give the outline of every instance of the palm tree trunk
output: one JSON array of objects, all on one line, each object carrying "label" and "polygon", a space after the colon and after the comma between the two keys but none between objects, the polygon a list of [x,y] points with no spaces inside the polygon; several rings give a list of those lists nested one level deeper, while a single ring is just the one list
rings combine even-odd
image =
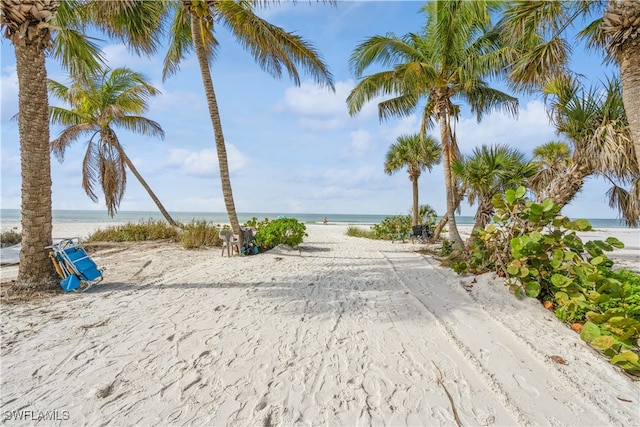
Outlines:
[{"label": "palm tree trunk", "polygon": [[472,232],[473,234],[477,228],[484,229],[489,222],[493,213],[494,209],[492,202],[492,197],[481,197],[478,201],[478,208],[475,217],[474,226]]},{"label": "palm tree trunk", "polygon": [[52,186],[50,164],[48,103],[47,86],[47,76],[45,64],[45,54],[40,37],[26,38],[19,41],[14,40],[19,88],[19,127],[21,158],[22,197],[21,212],[22,234],[22,244],[18,274],[18,282],[20,286],[42,289],[48,288],[55,280],[55,272],[45,247],[52,244],[52,217],[51,208],[52,204],[51,191]]},{"label": "palm tree trunk", "polygon": [[575,196],[581,189],[584,183],[584,179],[593,172],[586,166],[578,162],[575,162],[569,167],[565,173],[555,178],[549,185],[547,193],[552,202],[560,206],[560,209],[571,202]]},{"label": "palm tree trunk", "polygon": [[621,50],[618,60],[620,68],[620,76],[623,89],[623,101],[630,128],[637,161],[640,163],[640,38],[636,38],[628,41]]},{"label": "palm tree trunk", "polygon": [[[446,213],[441,219],[434,231],[432,236],[429,241],[434,244],[439,238],[441,233],[448,221],[448,216]],[[464,197],[464,192],[461,186],[455,189],[456,193],[455,207],[453,211],[457,210]]]},{"label": "palm tree trunk", "polygon": [[235,208],[229,173],[227,154],[217,102],[205,49],[200,32],[200,18],[192,12],[191,15],[191,28],[194,47],[199,64],[211,120],[213,128],[219,166],[222,190],[225,205],[231,227],[235,234],[241,235],[241,231]]},{"label": "palm tree trunk", "polygon": [[166,210],[163,205],[147,183],[138,171],[133,164],[130,159],[122,149],[118,142],[118,146],[120,153],[120,155],[129,169],[134,175],[145,189],[158,208],[165,219],[172,227],[178,231],[183,231],[177,224]]},{"label": "palm tree trunk", "polygon": [[455,190],[455,183],[451,169],[452,157],[452,145],[449,125],[448,125],[445,113],[440,113],[439,116],[443,154],[443,163],[445,183],[447,212],[449,228],[449,238],[452,242],[455,248],[463,248],[464,244],[457,228],[455,216],[456,203]]},{"label": "palm tree trunk", "polygon": [[414,175],[411,176],[413,198],[412,221],[412,225],[414,226],[418,225],[419,204],[418,185],[418,177]]}]

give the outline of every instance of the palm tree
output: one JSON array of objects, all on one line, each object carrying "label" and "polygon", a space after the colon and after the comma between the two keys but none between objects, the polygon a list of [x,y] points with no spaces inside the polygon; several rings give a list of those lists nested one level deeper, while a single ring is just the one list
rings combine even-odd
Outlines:
[{"label": "palm tree", "polygon": [[[55,279],[55,273],[44,246],[51,245],[51,190],[47,80],[45,57],[49,55],[60,62],[74,75],[98,69],[101,61],[97,47],[81,31],[87,18],[87,7],[106,8],[120,11],[121,22],[130,22],[124,26],[116,25],[121,39],[126,40],[128,46],[137,47],[143,41],[150,43],[146,38],[128,37],[127,29],[140,28],[138,20],[124,18],[133,15],[144,17],[150,15],[141,11],[151,7],[156,7],[155,2],[140,2],[132,0],[122,0],[117,2],[62,0],[0,0],[0,25],[6,38],[10,40],[14,47],[17,61],[18,91],[19,104],[18,120],[21,155],[22,199],[21,213],[22,231],[22,245],[17,283],[22,286],[46,287]],[[100,28],[110,25],[105,19]]]},{"label": "palm tree", "polygon": [[317,51],[302,38],[270,23],[256,15],[255,10],[260,3],[256,1],[237,2],[230,1],[180,0],[171,4],[173,15],[170,27],[169,50],[165,59],[163,74],[165,79],[177,71],[180,63],[190,49],[194,49],[198,60],[213,129],[219,164],[223,197],[231,226],[236,234],[240,234],[240,227],[237,217],[230,179],[226,149],[218,105],[211,75],[210,64],[214,58],[214,54],[218,46],[218,41],[215,36],[219,24],[225,26],[245,49],[251,52],[259,66],[276,77],[281,77],[284,68],[297,86],[301,83],[297,65],[301,65],[319,83],[325,85],[334,90],[331,74]]},{"label": "palm tree", "polygon": [[[60,1],[33,1],[29,5],[17,0],[1,0],[1,24],[5,37],[12,42],[15,50],[17,65],[19,107],[18,120],[21,156],[22,199],[21,206],[22,242],[18,275],[18,283],[22,286],[34,286],[45,287],[54,280],[55,273],[44,247],[52,243],[51,186],[49,140],[49,130],[45,57],[58,39],[54,39],[52,33],[57,26],[56,15],[59,11],[64,14],[67,4]],[[53,50],[54,54],[59,53],[70,53],[74,48],[85,47],[88,54],[76,57],[76,64],[80,63],[79,59],[88,59],[84,64],[88,67],[96,64],[90,44],[82,44],[83,38],[76,37],[73,45],[61,45],[59,50]],[[67,36],[78,36],[73,31],[61,32]]]},{"label": "palm tree", "polygon": [[509,76],[516,87],[527,89],[542,88],[550,78],[566,72],[571,50],[571,46],[566,37],[566,31],[584,17],[594,16],[597,18],[580,31],[579,36],[586,40],[590,47],[603,49],[606,54],[606,61],[615,61],[619,65],[623,94],[624,105],[627,112],[636,158],[640,160],[640,53],[640,2],[633,0],[608,0],[608,2],[594,1],[526,1],[510,2],[497,28],[505,39],[506,44],[512,48],[510,57],[512,65],[509,69]]},{"label": "palm tree", "polygon": [[418,225],[419,221],[418,180],[422,172],[427,168],[430,172],[433,166],[439,163],[441,159],[441,146],[431,137],[421,138],[419,134],[414,134],[410,135],[402,135],[397,138],[397,142],[392,144],[387,152],[386,159],[384,166],[385,173],[390,175],[406,167],[412,186],[413,201],[412,208],[412,225]]},{"label": "palm tree", "polygon": [[[596,86],[586,89],[575,79],[565,78],[558,78],[547,85],[545,92],[552,113],[551,118],[559,133],[567,137],[571,146],[572,158],[566,169],[548,184],[547,194],[552,201],[562,207],[570,202],[581,189],[586,177],[599,174],[613,184],[613,188],[609,191],[611,206],[617,208],[629,226],[637,226],[639,219],[638,188],[640,172],[634,153],[634,149],[622,98],[622,89],[619,79],[611,78],[601,86]],[[631,191],[625,191],[624,186],[632,186]]]},{"label": "palm tree", "polygon": [[112,217],[117,210],[126,189],[126,165],[146,190],[166,220],[174,227],[178,227],[155,194],[127,156],[118,138],[114,128],[119,127],[136,133],[164,138],[164,132],[158,123],[141,116],[147,109],[147,99],[159,93],[155,88],[147,83],[143,75],[123,67],[98,73],[92,78],[79,79],[69,87],[49,79],[49,89],[52,95],[67,103],[72,108],[50,107],[51,124],[67,126],[51,144],[52,150],[61,162],[66,149],[80,137],[89,137],[86,146],[87,150],[83,160],[83,175],[82,186],[89,197],[96,203],[95,184],[99,182],[103,191],[108,212]]},{"label": "palm tree", "polygon": [[494,195],[505,191],[510,188],[516,188],[525,183],[527,179],[534,175],[537,170],[537,166],[527,161],[523,153],[506,145],[499,144],[491,146],[483,145],[479,148],[475,148],[470,156],[456,160],[452,166],[453,172],[460,178],[467,193],[469,203],[473,205],[477,200],[478,205],[473,230],[482,229],[489,223],[494,211],[492,200]]},{"label": "palm tree", "polygon": [[456,181],[449,167],[458,156],[456,135],[452,127],[459,117],[460,107],[459,101],[467,101],[479,122],[484,115],[492,111],[501,110],[513,115],[517,114],[518,103],[517,99],[490,87],[484,79],[497,74],[503,56],[494,49],[490,39],[482,37],[491,26],[490,13],[496,11],[500,3],[492,1],[438,1],[428,2],[422,9],[427,19],[424,30],[421,34],[410,33],[401,38],[393,35],[371,37],[356,47],[350,58],[351,69],[357,78],[361,78],[365,69],[376,62],[393,68],[366,76],[354,88],[346,100],[352,115],[358,112],[366,102],[377,96],[396,95],[378,104],[380,120],[408,116],[415,112],[420,101],[426,99],[426,104],[422,111],[422,135],[434,119],[439,123],[443,158],[449,231],[449,237],[456,247],[464,247],[455,220],[456,198]]},{"label": "palm tree", "polygon": [[535,175],[530,178],[528,185],[535,192],[537,201],[541,201],[547,198],[547,189],[550,183],[556,178],[565,172],[571,163],[571,157],[572,153],[568,143],[561,141],[551,141],[535,148],[534,147],[532,161],[538,166],[538,170]]}]

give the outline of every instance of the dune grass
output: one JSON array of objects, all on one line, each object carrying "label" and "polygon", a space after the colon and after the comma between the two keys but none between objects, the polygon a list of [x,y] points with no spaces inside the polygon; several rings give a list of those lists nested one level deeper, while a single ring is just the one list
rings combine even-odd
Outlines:
[{"label": "dune grass", "polygon": [[346,232],[347,235],[352,237],[356,237],[373,239],[377,239],[377,237],[375,233],[371,230],[366,230],[362,228],[353,226],[349,226]]}]

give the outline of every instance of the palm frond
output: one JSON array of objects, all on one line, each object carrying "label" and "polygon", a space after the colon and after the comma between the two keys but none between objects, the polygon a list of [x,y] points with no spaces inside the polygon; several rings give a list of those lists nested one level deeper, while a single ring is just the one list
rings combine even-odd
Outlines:
[{"label": "palm frond", "polygon": [[117,118],[113,122],[113,124],[135,133],[164,139],[165,135],[164,132],[159,123],[141,116],[132,116],[128,115]]},{"label": "palm frond", "polygon": [[301,66],[306,73],[310,74],[316,83],[335,90],[332,76],[320,53],[308,42],[301,37],[272,24],[261,18],[254,13],[249,3],[219,2],[215,7],[218,17],[222,22],[234,35],[239,43],[251,53],[260,67],[275,77],[280,78],[284,68],[297,86],[301,83],[297,67]]},{"label": "palm frond", "polygon": [[[191,22],[185,14],[183,8],[175,8],[173,19],[169,28],[168,44],[169,48],[165,56],[162,73],[163,81],[178,71],[180,63],[193,48],[193,43],[191,31]],[[215,48],[215,44],[209,46],[208,53],[210,58],[214,58]]]}]

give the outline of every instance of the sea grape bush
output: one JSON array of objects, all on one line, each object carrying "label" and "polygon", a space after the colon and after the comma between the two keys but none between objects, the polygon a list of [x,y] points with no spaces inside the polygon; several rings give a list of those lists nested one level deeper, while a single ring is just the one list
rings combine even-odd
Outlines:
[{"label": "sea grape bush", "polygon": [[393,236],[397,236],[399,234],[407,235],[411,229],[412,220],[410,215],[399,215],[397,216],[389,216],[385,218],[379,223],[372,226],[373,235],[375,239],[389,239]]},{"label": "sea grape bush", "polygon": [[307,236],[306,231],[306,226],[294,218],[278,218],[259,228],[255,237],[255,242],[262,251],[271,249],[281,244],[285,244],[296,248],[303,240]]},{"label": "sea grape bush", "polygon": [[[511,292],[517,297],[527,296],[554,303],[556,317],[563,321],[586,322],[582,330],[582,338],[611,358],[611,362],[631,372],[640,372],[640,362],[636,347],[640,336],[640,298],[638,294],[640,278],[632,273],[621,274],[611,271],[613,263],[605,253],[624,246],[618,239],[610,237],[603,241],[595,240],[584,243],[576,232],[592,230],[590,223],[582,218],[574,221],[560,214],[560,208],[549,200],[539,203],[527,200],[524,186],[493,197],[493,204],[496,209],[492,224],[479,232],[466,263],[458,263],[455,267],[456,271],[480,272],[490,270],[505,278]],[[638,284],[631,286],[626,279],[630,275],[637,278]]]}]

